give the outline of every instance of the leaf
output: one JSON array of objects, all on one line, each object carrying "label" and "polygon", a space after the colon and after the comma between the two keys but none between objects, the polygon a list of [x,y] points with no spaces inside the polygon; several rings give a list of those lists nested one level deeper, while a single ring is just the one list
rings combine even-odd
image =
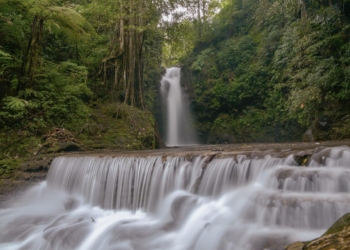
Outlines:
[{"label": "leaf", "polygon": [[[11,59],[12,58],[10,54],[5,52],[4,51],[0,49],[0,58],[3,59]],[[0,47],[1,49],[1,45]]]},{"label": "leaf", "polygon": [[12,109],[22,109],[28,105],[28,103],[27,101],[16,97],[8,96],[3,99],[4,104],[9,108]]}]

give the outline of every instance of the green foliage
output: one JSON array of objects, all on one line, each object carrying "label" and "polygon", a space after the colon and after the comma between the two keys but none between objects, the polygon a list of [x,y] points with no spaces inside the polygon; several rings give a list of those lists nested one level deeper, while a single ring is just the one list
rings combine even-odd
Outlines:
[{"label": "green foliage", "polygon": [[213,135],[220,131],[234,135],[236,141],[270,141],[301,140],[303,132],[321,118],[326,118],[328,123],[327,131],[321,131],[322,139],[349,138],[350,134],[347,128],[350,110],[349,73],[349,13],[345,12],[349,4],[344,2],[344,12],[326,4],[313,2],[295,1],[282,1],[278,0],[253,2],[248,0],[226,3],[211,23],[212,34],[207,34],[194,48],[193,52],[182,60],[184,67],[191,70],[193,75],[195,94],[192,98],[198,126],[204,138],[210,141]]},{"label": "green foliage", "polygon": [[87,73],[86,68],[70,62],[65,62],[58,65],[51,65],[46,67],[42,74],[36,76],[36,85],[34,89],[26,89],[19,92],[17,97],[9,96],[4,98],[0,110],[1,127],[6,128],[26,130],[34,134],[41,134],[47,129],[53,126],[64,127],[74,131],[79,129],[89,111],[83,101],[88,101],[92,94],[86,84],[86,79]]},{"label": "green foliage", "polygon": [[[120,43],[118,36],[120,18],[124,19],[124,35],[134,31],[138,32],[137,39],[143,46],[140,57],[142,61],[141,70],[147,71],[143,78],[140,74],[140,89],[144,88],[147,97],[146,102],[153,107],[155,100],[155,91],[160,75],[161,53],[163,35],[162,30],[156,28],[158,20],[161,16],[163,4],[159,2],[139,1],[132,2],[123,0],[119,1],[107,0],[100,1],[24,0],[0,0],[0,132],[0,142],[8,155],[18,155],[31,154],[36,151],[28,150],[28,143],[39,144],[36,139],[54,127],[63,127],[77,134],[90,121],[89,117],[91,111],[88,105],[92,100],[96,101],[107,100],[117,103],[125,93],[115,88],[115,83],[108,80],[101,79],[101,62],[107,57],[111,56]],[[154,136],[151,142],[142,143],[142,136],[132,135],[140,139],[135,145],[129,147],[135,149],[147,146],[154,147]],[[116,75],[110,70],[115,58],[106,64],[106,79]],[[124,116],[125,127],[130,126],[131,120]],[[138,14],[138,10],[148,10]],[[140,21],[137,25],[130,21]],[[125,85],[120,83],[121,87]]]},{"label": "green foliage", "polygon": [[28,106],[28,102],[26,100],[20,99],[16,97],[8,96],[3,99],[4,106],[8,108],[8,109],[17,110],[19,111],[24,109],[27,104]]},{"label": "green foliage", "polygon": [[[27,142],[37,144],[35,140],[27,139],[31,135],[41,135],[53,127],[64,127],[74,132],[92,122],[87,118],[89,111],[88,104],[92,101],[113,103],[114,111],[121,117],[115,124],[122,129],[104,137],[105,142],[116,141],[115,134],[134,141],[130,149],[154,146],[154,128],[148,125],[154,123],[150,113],[140,112],[120,103],[125,100],[127,84],[137,84],[132,92],[135,96],[144,92],[144,103],[159,116],[157,89],[162,72],[161,66],[181,65],[193,85],[193,92],[189,91],[189,98],[196,117],[196,124],[205,140],[213,142],[268,141],[299,140],[303,132],[322,118],[327,117],[328,125],[321,133],[324,139],[350,138],[349,126],[350,122],[350,40],[349,3],[284,0],[260,1],[247,0],[223,1],[210,0],[190,1],[165,1],[88,0],[72,1],[50,0],[0,0],[0,130],[22,141],[21,152],[28,151]],[[148,124],[145,137],[138,124]],[[1,143],[9,144],[11,140],[3,134]],[[33,23],[42,24],[42,29],[33,29]],[[187,13],[179,11],[178,6],[187,7]],[[129,66],[136,61],[130,59],[132,54],[137,62],[134,66]],[[169,20],[161,17],[170,13]]]},{"label": "green foliage", "polygon": [[21,163],[20,160],[12,159],[8,159],[6,160],[0,160],[0,179],[6,179],[10,178],[14,176],[15,172],[20,164]]}]

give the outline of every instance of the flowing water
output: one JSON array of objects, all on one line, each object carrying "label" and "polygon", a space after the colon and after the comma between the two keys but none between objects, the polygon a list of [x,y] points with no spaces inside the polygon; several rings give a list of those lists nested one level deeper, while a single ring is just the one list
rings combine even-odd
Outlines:
[{"label": "flowing water", "polygon": [[189,104],[185,94],[184,96],[182,91],[180,82],[181,74],[181,69],[173,67],[166,70],[166,73],[162,79],[161,84],[161,91],[164,104],[163,110],[165,111],[166,120],[165,121],[166,127],[165,144],[168,146],[180,146],[197,144],[194,130],[192,126],[192,119],[190,111],[188,105]]},{"label": "flowing water", "polygon": [[57,249],[106,250],[111,249],[124,250],[229,250],[282,249],[289,243],[299,240],[306,241],[319,236],[340,217],[350,210],[350,149],[346,147],[318,148],[306,167],[298,166],[293,155],[281,158],[265,153],[260,157],[250,158],[244,155],[228,156],[222,158],[200,155],[196,156],[102,157],[93,156],[59,157],[54,160],[50,168],[46,181],[24,193],[22,197],[9,207],[0,209],[0,249]]}]

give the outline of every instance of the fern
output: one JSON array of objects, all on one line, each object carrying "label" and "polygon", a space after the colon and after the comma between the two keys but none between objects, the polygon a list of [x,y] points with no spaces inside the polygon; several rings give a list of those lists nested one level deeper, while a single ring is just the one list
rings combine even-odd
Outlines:
[{"label": "fern", "polygon": [[87,35],[87,31],[94,33],[92,26],[85,20],[85,18],[72,8],[66,7],[56,6],[56,1],[48,0],[22,0],[23,5],[27,8],[29,13],[33,15],[40,16],[41,20],[45,20],[45,24],[48,29],[51,33],[62,33],[67,36],[70,40],[75,42],[80,40]]},{"label": "fern", "polygon": [[36,97],[38,94],[38,92],[32,89],[27,89],[19,91],[18,96],[21,97],[25,98],[26,99],[32,97]]},{"label": "fern", "polygon": [[[8,59],[6,60],[11,59],[11,55],[10,54],[5,52],[0,49],[0,59]],[[0,47],[1,49],[1,45]]]},{"label": "fern", "polygon": [[69,40],[75,41],[79,41],[87,35],[87,31],[94,32],[92,26],[77,12],[74,9],[65,7],[56,6],[52,6],[47,9],[51,13],[50,17],[50,21],[47,23],[50,31],[54,33],[62,33],[66,35]]},{"label": "fern", "polygon": [[21,109],[25,108],[28,104],[28,102],[26,100],[15,97],[9,96],[7,98],[6,96],[3,100],[4,105],[8,107],[10,109]]}]

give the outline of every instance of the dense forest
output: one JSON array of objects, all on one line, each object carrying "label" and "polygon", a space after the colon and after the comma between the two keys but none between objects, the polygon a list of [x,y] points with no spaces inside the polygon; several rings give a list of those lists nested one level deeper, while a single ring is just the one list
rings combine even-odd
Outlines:
[{"label": "dense forest", "polygon": [[203,143],[270,142],[340,139],[350,138],[350,3],[346,0],[339,1],[277,0],[172,0],[168,1],[132,0],[0,0],[0,155],[8,157],[37,154],[41,152],[57,152],[66,148],[98,149],[103,148],[126,149],[142,149],[162,146],[156,122],[160,116],[159,83],[165,67],[178,66],[182,68],[183,86],[188,96],[195,118],[195,124]]}]

